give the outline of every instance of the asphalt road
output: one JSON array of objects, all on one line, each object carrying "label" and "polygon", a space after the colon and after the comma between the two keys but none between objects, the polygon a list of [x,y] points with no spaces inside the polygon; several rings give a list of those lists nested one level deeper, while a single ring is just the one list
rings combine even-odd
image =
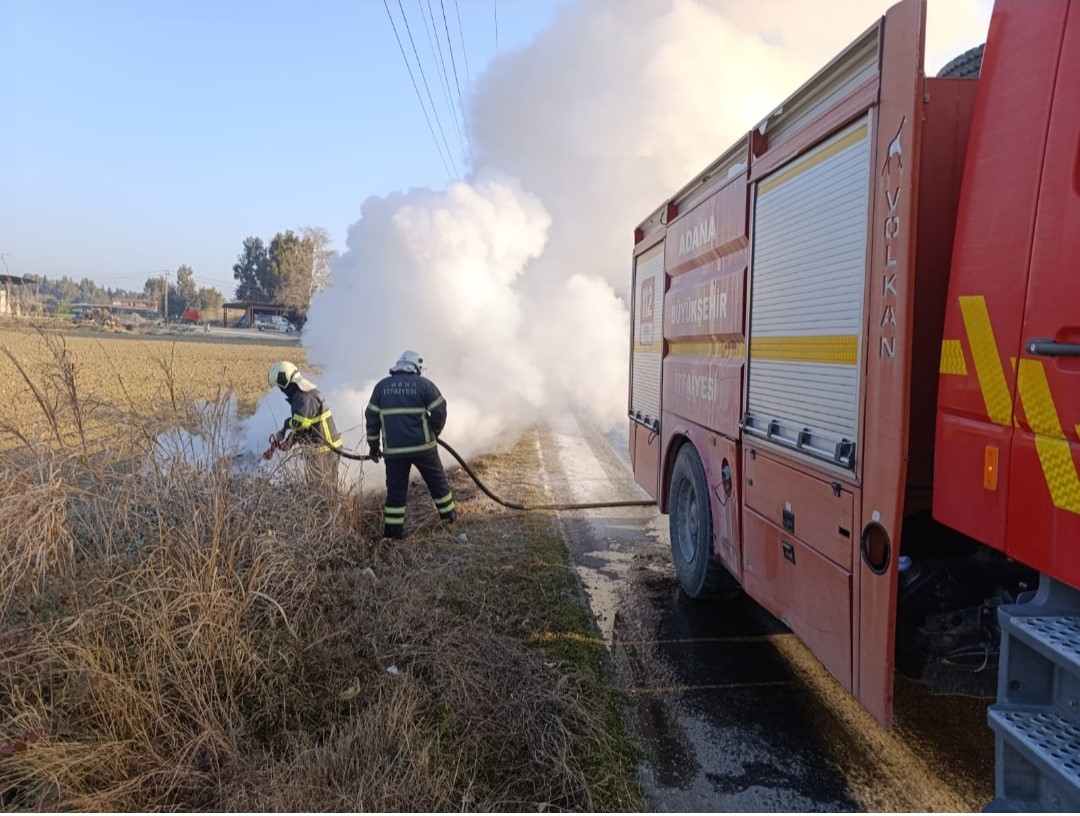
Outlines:
[{"label": "asphalt road", "polygon": [[[649,756],[639,769],[649,808],[654,811],[966,811],[982,809],[993,796],[993,738],[986,724],[987,699],[927,695],[917,684],[898,678],[895,731],[885,732],[830,676],[795,636],[745,595],[729,601],[692,602],[679,588],[672,569],[666,517],[647,507],[560,515],[560,522],[600,631],[609,648],[615,677],[628,702],[629,724]],[[633,482],[624,434],[603,435],[583,417],[567,415],[552,421],[537,439],[547,490],[561,501],[596,501],[648,498]]]},{"label": "asphalt road", "polygon": [[250,344],[266,344],[299,345],[300,332],[260,331],[256,329],[171,325],[167,328],[163,327],[150,327],[136,332],[116,331],[105,331],[95,326],[82,325],[63,329],[68,333],[80,336],[100,337],[105,335],[111,339],[119,339],[206,342],[228,342]]}]

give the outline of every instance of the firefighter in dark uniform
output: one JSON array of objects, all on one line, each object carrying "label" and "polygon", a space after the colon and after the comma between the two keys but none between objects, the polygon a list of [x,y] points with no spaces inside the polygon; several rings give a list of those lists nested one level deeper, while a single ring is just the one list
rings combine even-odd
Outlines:
[{"label": "firefighter in dark uniform", "polygon": [[338,458],[331,449],[341,449],[342,439],[337,430],[330,408],[314,383],[306,379],[292,362],[280,361],[271,365],[268,374],[270,384],[279,387],[289,403],[291,414],[281,429],[270,437],[270,447],[263,456],[269,459],[275,449],[287,450],[294,444],[300,445],[305,461],[305,472],[310,481],[323,485],[337,484]]},{"label": "firefighter in dark uniform", "polygon": [[372,459],[378,463],[380,457],[385,458],[387,492],[384,510],[384,538],[403,539],[408,482],[412,466],[416,466],[426,484],[441,518],[448,523],[456,519],[455,505],[448,481],[437,450],[437,437],[443,429],[447,414],[446,402],[434,383],[422,376],[423,360],[415,351],[406,351],[390,370],[390,374],[375,386],[365,413],[368,443]]}]

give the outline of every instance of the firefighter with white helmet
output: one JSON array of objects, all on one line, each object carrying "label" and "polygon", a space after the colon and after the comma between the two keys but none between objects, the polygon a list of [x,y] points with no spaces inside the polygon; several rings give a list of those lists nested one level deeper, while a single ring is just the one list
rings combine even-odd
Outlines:
[{"label": "firefighter with white helmet", "polygon": [[403,353],[385,378],[375,386],[365,413],[368,443],[372,459],[377,462],[381,456],[386,459],[386,482],[387,494],[384,509],[384,538],[403,539],[408,482],[412,466],[416,466],[426,484],[441,518],[448,523],[455,521],[456,513],[452,493],[437,450],[437,438],[446,423],[447,409],[445,400],[434,383],[422,376],[423,359],[417,352],[409,350]]},{"label": "firefighter with white helmet", "polygon": [[270,437],[270,446],[263,457],[269,459],[275,449],[287,449],[294,444],[300,445],[305,457],[308,474],[315,481],[337,481],[338,457],[331,452],[342,447],[342,439],[337,430],[330,408],[314,383],[304,377],[296,365],[288,361],[278,361],[271,365],[268,372],[269,383],[283,391],[292,412],[281,429]]}]

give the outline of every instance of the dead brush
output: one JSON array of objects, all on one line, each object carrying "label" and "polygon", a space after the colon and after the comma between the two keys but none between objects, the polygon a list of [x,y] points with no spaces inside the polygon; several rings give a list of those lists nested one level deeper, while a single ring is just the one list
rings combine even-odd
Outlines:
[{"label": "dead brush", "polygon": [[[17,599],[4,605],[4,625],[29,635],[23,662],[3,662],[0,724],[36,719],[46,724],[44,737],[32,747],[0,760],[0,794],[13,806],[38,808],[58,783],[60,806],[86,810],[130,810],[214,807],[226,768],[235,766],[247,740],[277,751],[285,747],[288,734],[322,718],[323,698],[305,651],[310,630],[307,608],[320,572],[360,545],[352,531],[340,528],[333,514],[321,513],[302,484],[276,487],[259,478],[237,475],[221,460],[207,467],[175,461],[169,469],[146,468],[114,472],[94,489],[56,487],[62,494],[62,527],[75,543],[76,558],[63,561],[36,553],[39,572],[33,575],[38,593],[49,595],[49,580],[76,563],[77,580],[65,575],[63,594],[56,592],[42,604]],[[0,744],[20,742],[21,730],[1,726]],[[3,569],[13,571],[25,562],[5,555]],[[84,479],[94,483],[97,473],[83,473]]]},{"label": "dead brush", "polygon": [[5,554],[0,563],[0,611],[9,609],[15,594],[22,592],[37,592],[49,576],[70,578],[74,572],[75,542],[68,526],[64,509],[67,493],[62,482],[52,473],[53,478],[27,478],[24,472],[0,469],[0,550]]},{"label": "dead brush", "polygon": [[152,423],[121,422],[122,437],[87,454],[88,444],[25,447],[0,458],[0,808],[15,810],[443,810],[596,809],[595,791],[610,783],[589,779],[583,756],[618,751],[603,720],[583,697],[581,679],[572,668],[550,661],[492,600],[477,600],[476,575],[491,582],[511,556],[520,570],[529,562],[518,550],[495,547],[507,533],[483,513],[469,530],[488,545],[463,543],[439,524],[424,524],[402,548],[377,543],[382,505],[353,492],[321,490],[283,472],[270,476],[237,468],[227,430],[234,408],[225,393],[217,402],[177,405],[188,431],[151,439]]}]

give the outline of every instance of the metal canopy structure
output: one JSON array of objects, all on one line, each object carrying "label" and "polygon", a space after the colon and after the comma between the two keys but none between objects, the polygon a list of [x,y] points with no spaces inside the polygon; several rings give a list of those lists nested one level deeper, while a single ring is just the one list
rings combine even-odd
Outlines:
[{"label": "metal canopy structure", "polygon": [[36,276],[30,275],[22,275],[0,274],[0,316],[21,316],[23,305],[21,295],[22,287],[39,283],[40,279]]},{"label": "metal canopy structure", "polygon": [[[236,301],[225,303],[222,308],[224,326],[246,327],[250,328],[254,326],[256,316],[286,316],[291,308],[281,303],[254,301]],[[240,317],[230,316],[230,312],[241,312]]]}]

